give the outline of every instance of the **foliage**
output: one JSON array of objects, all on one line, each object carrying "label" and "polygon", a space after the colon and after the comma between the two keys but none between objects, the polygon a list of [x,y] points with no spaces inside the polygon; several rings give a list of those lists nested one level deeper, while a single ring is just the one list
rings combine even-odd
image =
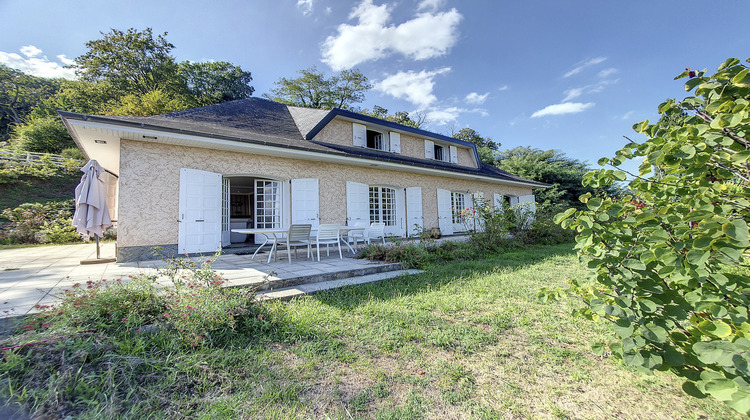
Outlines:
[{"label": "foliage", "polygon": [[475,143],[477,146],[477,150],[481,161],[491,165],[497,166],[498,162],[498,149],[501,144],[492,140],[490,137],[483,137],[477,132],[469,127],[465,127],[452,134],[452,137],[459,140]]},{"label": "foliage", "polygon": [[179,73],[185,83],[189,96],[196,106],[203,106],[251,97],[254,90],[249,84],[252,80],[251,72],[243,71],[240,66],[236,66],[228,62],[221,61],[211,62],[194,62],[184,61],[179,64]]},{"label": "foliage", "polygon": [[86,42],[87,52],[75,59],[72,66],[81,80],[89,82],[108,81],[121,95],[134,94],[145,94],[157,90],[174,90],[176,85],[177,64],[170,54],[174,46],[166,40],[166,32],[154,38],[151,27],[141,31],[131,28],[126,31],[112,29],[107,33],[101,32],[103,38]]},{"label": "foliage", "polygon": [[104,113],[112,115],[144,116],[150,116],[182,110],[186,108],[185,98],[166,93],[162,90],[155,90],[144,94],[129,94],[119,98],[119,105],[112,105]]},{"label": "foliage", "polygon": [[20,124],[23,120],[40,101],[56,92],[59,88],[61,82],[59,80],[36,77],[8,67],[0,63],[0,142],[8,137],[12,124]]},{"label": "foliage", "polygon": [[33,117],[28,119],[23,123],[14,127],[10,143],[12,148],[20,152],[46,153],[59,154],[62,150],[74,147],[76,146],[73,140],[58,116],[48,116],[46,117]]},{"label": "foliage", "polygon": [[299,70],[300,77],[289,79],[283,77],[274,83],[277,87],[272,89],[270,94],[263,94],[268,99],[296,106],[324,109],[340,108],[345,109],[351,109],[354,104],[364,101],[364,93],[372,87],[367,78],[357,69],[345,70],[327,79],[324,74],[315,67]]},{"label": "foliage", "polygon": [[74,229],[71,224],[73,212],[73,200],[42,203],[26,203],[12,209],[4,209],[1,216],[11,221],[8,231],[11,240],[16,243],[57,243],[58,240],[67,242],[74,240],[80,240],[80,235],[74,234]]},{"label": "foliage", "polygon": [[379,106],[375,105],[372,110],[366,109],[358,111],[360,113],[407,126],[415,128],[419,128],[427,123],[426,115],[420,112],[416,112],[411,114],[405,111],[398,111],[393,114],[389,114],[387,109]]},{"label": "foliage", "polygon": [[[748,317],[750,278],[746,257],[750,240],[747,233],[750,214],[750,173],[747,166],[750,155],[750,81],[748,66],[730,58],[713,75],[687,70],[676,78],[690,77],[684,87],[695,94],[680,101],[668,100],[659,106],[659,112],[670,121],[652,124],[646,121],[634,125],[634,129],[648,138],[642,143],[632,142],[616,153],[615,158],[599,160],[601,165],[610,164],[615,168],[590,172],[585,177],[586,186],[596,187],[626,180],[628,174],[618,168],[631,159],[643,159],[638,175],[632,175],[629,184],[632,195],[618,199],[581,196],[586,208],[578,211],[571,209],[557,216],[556,221],[578,232],[576,248],[595,272],[590,280],[574,280],[567,292],[580,297],[588,305],[579,312],[590,319],[605,319],[611,322],[618,337],[611,344],[595,343],[594,351],[601,355],[607,348],[627,364],[645,371],[669,370],[686,380],[683,389],[691,395],[702,397],[710,395],[742,413],[750,414],[750,321]],[[560,291],[542,291],[541,297],[556,296]]]},{"label": "foliage", "polygon": [[572,207],[581,207],[578,197],[583,194],[588,193],[600,195],[620,195],[619,186],[611,185],[595,187],[582,184],[584,176],[589,170],[588,165],[584,162],[568,157],[563,152],[555,150],[543,150],[527,147],[518,147],[511,149],[498,151],[498,167],[515,175],[536,181],[547,183],[551,186],[544,189],[536,190],[536,201],[542,206],[548,206],[558,204],[563,208]]}]

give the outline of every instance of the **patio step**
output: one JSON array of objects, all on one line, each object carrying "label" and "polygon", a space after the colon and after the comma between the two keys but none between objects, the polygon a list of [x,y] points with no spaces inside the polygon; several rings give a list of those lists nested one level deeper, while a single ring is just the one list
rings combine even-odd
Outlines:
[{"label": "patio step", "polygon": [[377,274],[397,271],[402,269],[401,263],[392,263],[388,264],[381,264],[352,269],[292,277],[284,278],[274,277],[270,277],[268,281],[260,285],[257,290],[260,292],[267,292],[296,286],[341,280]]},{"label": "patio step", "polygon": [[290,299],[299,296],[309,294],[313,294],[320,291],[361,284],[379,281],[405,275],[418,274],[423,272],[422,270],[408,269],[399,269],[392,271],[388,271],[370,274],[317,282],[302,284],[292,287],[287,287],[266,292],[258,292],[257,295],[261,300],[278,299]]}]

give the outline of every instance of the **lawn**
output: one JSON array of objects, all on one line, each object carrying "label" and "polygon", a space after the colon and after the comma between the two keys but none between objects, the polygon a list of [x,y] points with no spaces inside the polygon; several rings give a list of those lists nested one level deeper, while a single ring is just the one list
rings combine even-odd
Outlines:
[{"label": "lawn", "polygon": [[258,310],[266,326],[254,336],[238,337],[222,348],[170,349],[158,345],[164,333],[130,335],[125,339],[94,331],[6,353],[0,373],[0,393],[13,409],[22,402],[37,408],[37,414],[81,418],[350,418],[403,419],[426,418],[737,418],[741,417],[718,401],[695,399],[682,393],[680,381],[663,372],[649,377],[619,364],[615,358],[594,356],[588,349],[592,340],[607,340],[606,326],[570,316],[570,311],[580,303],[572,300],[561,303],[539,303],[535,297],[539,287],[564,286],[569,279],[587,275],[569,245],[520,249],[491,258],[433,267],[422,274],[336,290],[287,301],[264,302]]}]

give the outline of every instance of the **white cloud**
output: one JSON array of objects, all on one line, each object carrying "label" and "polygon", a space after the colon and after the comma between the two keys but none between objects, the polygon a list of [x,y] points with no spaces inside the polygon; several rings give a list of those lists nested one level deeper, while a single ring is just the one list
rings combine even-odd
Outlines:
[{"label": "white cloud", "polygon": [[470,104],[481,104],[485,102],[489,95],[489,93],[481,94],[481,95],[475,92],[472,92],[465,97],[465,101]]},{"label": "white cloud", "polygon": [[589,108],[593,107],[596,104],[592,102],[586,103],[581,103],[566,102],[558,104],[550,105],[542,109],[535,112],[531,115],[531,118],[536,118],[549,115],[561,115],[575,113],[579,113],[584,111]]},{"label": "white cloud", "polygon": [[621,118],[623,120],[627,120],[631,119],[631,118],[635,113],[635,111],[631,110],[624,114]]},{"label": "white cloud", "polygon": [[[457,41],[457,26],[463,16],[455,9],[445,12],[420,12],[412,19],[397,25],[388,24],[392,12],[386,4],[375,6],[371,0],[364,0],[354,8],[349,17],[358,21],[357,25],[339,24],[337,36],[329,36],[323,44],[323,61],[336,71],[351,68],[363,62],[380,59],[392,54],[399,54],[415,60],[422,60],[444,55]],[[426,7],[437,2],[427,0],[419,5]]]},{"label": "white cloud", "polygon": [[457,107],[448,107],[450,108],[439,109],[435,108],[430,110],[426,112],[426,117],[430,124],[444,125],[457,120],[459,114],[466,111],[462,109]]},{"label": "white cloud", "polygon": [[598,64],[606,60],[608,57],[598,57],[586,61],[580,64],[576,67],[568,72],[562,77],[566,78],[572,76],[579,73],[588,67]]},{"label": "white cloud", "polygon": [[618,69],[614,68],[609,68],[599,72],[598,75],[601,78],[605,78],[612,75],[617,73],[618,71]]},{"label": "white cloud", "polygon": [[24,46],[20,48],[20,52],[28,58],[36,57],[42,53],[42,50],[32,45],[27,45],[29,46]]},{"label": "white cloud", "polygon": [[564,92],[566,95],[562,102],[566,102],[570,100],[578,97],[582,95],[587,87],[578,87],[580,88],[575,88],[569,89]]},{"label": "white cloud", "polygon": [[434,11],[438,9],[443,5],[444,1],[445,0],[423,0],[418,6],[418,11],[421,11],[426,9]]},{"label": "white cloud", "polygon": [[297,3],[297,7],[302,11],[303,15],[307,16],[311,14],[312,13],[314,0],[298,0]]},{"label": "white cloud", "polygon": [[47,57],[43,55],[41,50],[33,45],[24,46],[19,49],[23,56],[16,53],[8,53],[0,51],[0,63],[10,67],[38,77],[57,78],[76,79],[75,72],[73,69],[64,68],[64,65],[72,64],[73,60],[68,59],[65,55],[57,55],[57,59],[63,64],[54,61],[50,61]]},{"label": "white cloud", "polygon": [[504,85],[500,87],[499,86],[498,91],[505,91],[510,89],[511,88],[507,85]]},{"label": "white cloud", "polygon": [[411,71],[405,72],[401,71],[393,75],[388,76],[380,82],[375,84],[375,89],[399,99],[404,99],[423,109],[434,103],[437,99],[433,93],[433,89],[435,84],[434,77],[449,72],[451,69],[447,67],[433,71],[424,71],[417,72]]}]

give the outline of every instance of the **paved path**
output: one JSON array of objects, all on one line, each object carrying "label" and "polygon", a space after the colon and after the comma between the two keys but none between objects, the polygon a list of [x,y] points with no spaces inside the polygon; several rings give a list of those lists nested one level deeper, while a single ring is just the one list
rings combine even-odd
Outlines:
[{"label": "paved path", "polygon": [[[155,274],[165,263],[160,260],[126,263],[113,263],[81,265],[80,260],[95,258],[95,244],[68,245],[21,248],[0,250],[0,318],[15,316],[36,312],[35,306],[54,304],[62,291],[76,283],[84,283],[90,280],[97,281],[103,279],[112,280],[142,273]],[[330,257],[321,256],[321,262],[305,259],[305,251],[301,249],[291,265],[280,255],[278,261],[267,264],[267,253],[261,253],[252,260],[249,255],[223,254],[213,264],[213,268],[229,280],[229,285],[243,286],[270,281],[270,285],[276,284],[280,287],[287,287],[286,280],[330,274],[331,288],[349,283],[342,283],[336,274],[341,272],[371,274],[367,271],[384,271],[398,268],[363,260],[348,258],[340,259],[332,252]],[[104,243],[101,247],[101,258],[114,256],[114,243]],[[199,263],[212,257],[201,257],[194,260]],[[374,281],[374,277],[367,277],[368,281]],[[381,278],[393,276],[384,274]]]}]

